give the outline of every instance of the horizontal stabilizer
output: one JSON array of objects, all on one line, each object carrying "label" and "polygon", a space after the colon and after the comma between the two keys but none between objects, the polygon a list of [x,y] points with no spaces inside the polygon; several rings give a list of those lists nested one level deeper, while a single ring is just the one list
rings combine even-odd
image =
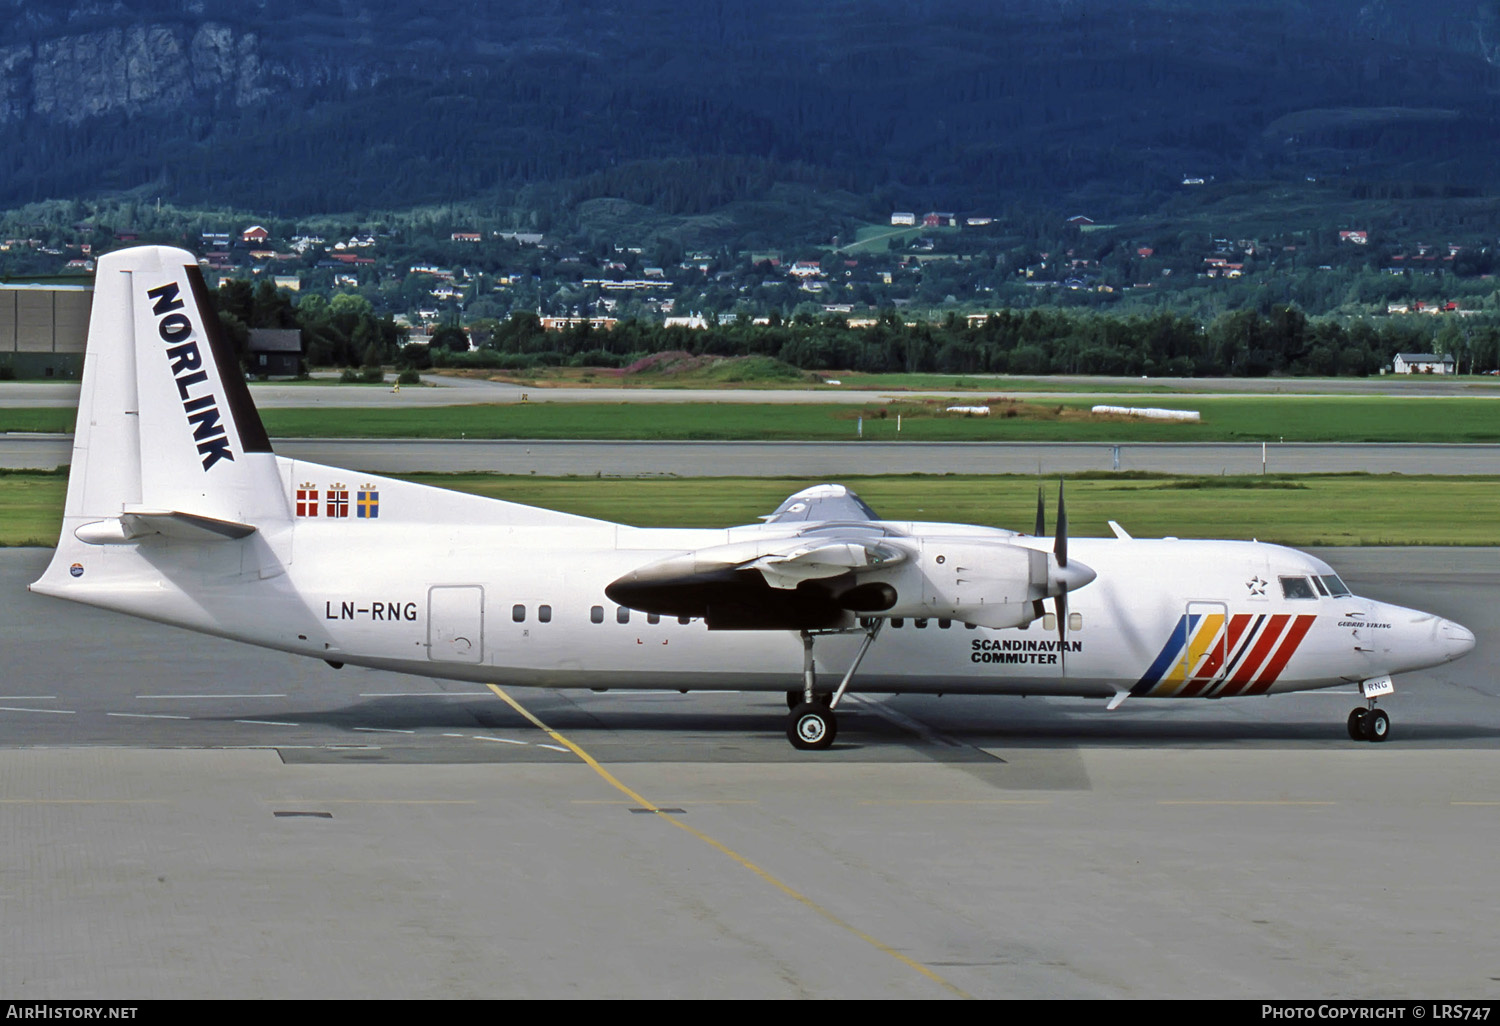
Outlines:
[{"label": "horizontal stabilizer", "polygon": [[205,542],[237,540],[256,532],[256,526],[176,511],[144,510],[124,513],[119,517],[94,522],[81,526],[75,533],[80,540],[90,544],[129,544],[149,536],[158,535],[182,541]]}]

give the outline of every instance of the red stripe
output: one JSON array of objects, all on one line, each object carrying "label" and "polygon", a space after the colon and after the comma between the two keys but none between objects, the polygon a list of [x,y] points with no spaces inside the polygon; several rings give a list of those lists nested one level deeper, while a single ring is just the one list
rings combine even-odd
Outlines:
[{"label": "red stripe", "polygon": [[1215,645],[1211,650],[1202,668],[1189,684],[1179,693],[1178,697],[1193,697],[1199,694],[1217,675],[1228,653],[1231,652],[1251,620],[1250,614],[1238,614],[1230,617],[1227,636],[1221,645]]},{"label": "red stripe", "polygon": [[1272,616],[1248,655],[1236,671],[1230,683],[1224,688],[1222,695],[1226,697],[1239,694],[1244,685],[1247,684],[1274,647],[1291,617],[1285,614],[1278,614]]},{"label": "red stripe", "polygon": [[1264,694],[1275,681],[1300,644],[1316,617],[1304,614],[1296,617],[1284,640],[1269,664],[1246,694]]}]

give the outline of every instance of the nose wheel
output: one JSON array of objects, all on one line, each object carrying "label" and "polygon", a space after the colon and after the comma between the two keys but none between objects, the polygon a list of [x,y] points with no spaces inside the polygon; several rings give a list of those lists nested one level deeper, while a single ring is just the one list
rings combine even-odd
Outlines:
[{"label": "nose wheel", "polygon": [[1389,738],[1390,722],[1388,715],[1371,701],[1369,708],[1356,708],[1348,715],[1347,726],[1350,739],[1358,741],[1383,742]]}]

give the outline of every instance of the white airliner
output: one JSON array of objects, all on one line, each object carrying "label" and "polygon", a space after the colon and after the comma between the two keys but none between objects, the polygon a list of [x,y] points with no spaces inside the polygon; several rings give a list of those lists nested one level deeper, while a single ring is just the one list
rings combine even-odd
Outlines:
[{"label": "white airliner", "polygon": [[791,708],[787,736],[799,748],[825,748],[836,735],[835,709],[846,691],[1038,695],[1106,699],[1112,709],[1128,698],[1218,698],[1357,685],[1365,701],[1347,719],[1351,738],[1384,741],[1390,721],[1375,699],[1392,691],[1391,675],[1453,661],[1475,645],[1468,629],[1437,616],[1354,596],[1325,562],[1289,548],[1251,542],[1134,539],[1113,523],[1114,537],[1068,539],[1060,486],[1056,537],[1033,535],[959,524],[884,521],[843,486],[822,484],[794,494],[761,523],[718,530],[639,528],[276,457],[209,304],[197,260],[184,250],[142,246],[100,258],[61,539],[36,592],[328,662],[476,682],[557,688],[785,691]]}]

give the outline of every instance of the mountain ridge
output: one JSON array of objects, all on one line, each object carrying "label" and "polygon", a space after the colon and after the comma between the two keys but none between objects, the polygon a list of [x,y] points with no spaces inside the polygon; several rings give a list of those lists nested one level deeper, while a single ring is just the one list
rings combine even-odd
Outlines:
[{"label": "mountain ridge", "polygon": [[259,0],[225,12],[194,0],[117,0],[62,9],[32,0],[0,0],[0,122],[28,143],[0,155],[0,206],[146,187],[179,202],[224,202],[293,214],[477,199],[561,209],[599,196],[620,196],[678,214],[759,198],[776,181],[867,195],[873,212],[886,199],[965,211],[1020,200],[1064,206],[1088,201],[1103,210],[1151,210],[1186,178],[1323,177],[1417,180],[1489,190],[1500,182],[1500,3],[1457,0],[1226,1],[1210,10],[1179,0],[1016,0],[1003,6],[962,0],[765,0],[754,4],[549,0],[445,3]]}]

